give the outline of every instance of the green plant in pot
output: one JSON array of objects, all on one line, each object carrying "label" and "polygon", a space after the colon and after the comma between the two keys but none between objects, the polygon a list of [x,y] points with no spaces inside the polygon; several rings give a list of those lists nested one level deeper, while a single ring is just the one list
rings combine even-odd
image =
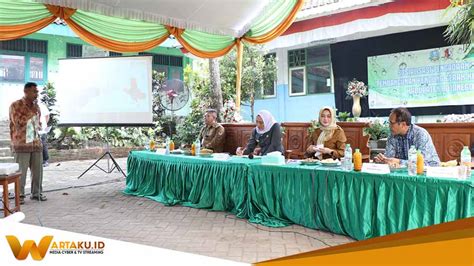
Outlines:
[{"label": "green plant in pot", "polygon": [[347,121],[348,121],[348,119],[350,116],[350,112],[338,112],[337,116],[338,120],[342,122]]},{"label": "green plant in pot", "polygon": [[370,136],[369,143],[370,148],[374,149],[375,148],[385,148],[386,139],[389,135],[390,133],[390,129],[387,122],[386,121],[382,123],[378,120],[374,120],[369,123],[369,126],[364,128],[363,131],[364,135],[368,135]]}]

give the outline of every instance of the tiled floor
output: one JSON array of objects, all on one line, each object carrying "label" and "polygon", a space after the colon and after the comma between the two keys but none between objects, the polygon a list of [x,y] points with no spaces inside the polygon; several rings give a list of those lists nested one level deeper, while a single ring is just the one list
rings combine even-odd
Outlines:
[{"label": "tiled floor", "polygon": [[[95,167],[78,181],[77,177],[94,161],[73,161],[71,162],[55,163],[45,168],[43,186],[48,198],[47,202],[38,202],[27,199],[26,204],[21,207],[26,216],[24,223],[39,225],[53,228],[170,249],[244,262],[255,262],[355,241],[348,237],[292,225],[284,228],[271,228],[250,224],[245,220],[236,218],[231,214],[177,206],[169,207],[157,202],[144,198],[122,195],[126,180],[117,172],[106,174]],[[125,169],[126,159],[117,160]]]}]

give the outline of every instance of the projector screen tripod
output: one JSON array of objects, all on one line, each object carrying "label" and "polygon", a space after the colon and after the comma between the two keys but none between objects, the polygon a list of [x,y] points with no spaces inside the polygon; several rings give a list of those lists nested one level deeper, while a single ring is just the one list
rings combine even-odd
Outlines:
[{"label": "projector screen tripod", "polygon": [[[109,147],[108,135],[109,131],[108,132],[108,127],[106,127],[106,150],[102,156],[100,157],[90,166],[80,175],[79,174],[78,179],[80,178],[86,173],[94,166],[98,168],[104,172],[105,173],[109,174],[113,172],[116,168],[126,179],[126,174],[124,173],[122,169],[116,161],[112,154],[111,153]],[[105,157],[107,156],[107,168],[105,169],[97,165],[99,161]],[[112,163],[109,163],[111,159]]]}]

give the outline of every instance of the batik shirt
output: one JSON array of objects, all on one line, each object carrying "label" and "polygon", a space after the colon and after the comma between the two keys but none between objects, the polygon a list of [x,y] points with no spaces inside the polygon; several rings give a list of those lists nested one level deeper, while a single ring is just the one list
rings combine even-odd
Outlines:
[{"label": "batik shirt", "polygon": [[406,135],[400,135],[394,136],[390,135],[387,141],[385,156],[391,158],[396,158],[400,159],[400,163],[406,165],[408,158],[408,152],[411,145],[414,145],[417,150],[420,150],[424,158],[425,165],[434,166],[438,166],[440,162],[438,155],[435,148],[431,137],[425,129],[420,127],[416,125],[411,125]]},{"label": "batik shirt", "polygon": [[40,118],[40,111],[39,106],[35,103],[29,104],[24,97],[23,99],[18,100],[11,104],[9,111],[10,127],[10,134],[13,152],[33,152],[42,150],[42,146],[38,132],[40,128],[39,120]]}]

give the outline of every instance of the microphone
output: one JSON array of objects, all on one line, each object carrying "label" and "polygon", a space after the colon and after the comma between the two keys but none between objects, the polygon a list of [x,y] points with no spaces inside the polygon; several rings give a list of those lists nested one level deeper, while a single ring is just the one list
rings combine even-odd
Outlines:
[{"label": "microphone", "polygon": [[249,159],[253,159],[254,158],[254,154],[252,153],[251,152],[248,156]]}]

